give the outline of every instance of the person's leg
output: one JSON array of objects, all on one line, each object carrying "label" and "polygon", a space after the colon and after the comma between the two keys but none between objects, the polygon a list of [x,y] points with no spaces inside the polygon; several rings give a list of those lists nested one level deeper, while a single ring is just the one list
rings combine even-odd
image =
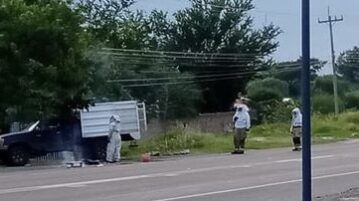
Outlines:
[{"label": "person's leg", "polygon": [[300,151],[301,149],[301,128],[294,128],[293,131],[293,143],[294,147],[293,151]]},{"label": "person's leg", "polygon": [[234,144],[235,150],[239,150],[240,148],[240,129],[236,128],[234,136]]},{"label": "person's leg", "polygon": [[240,137],[240,147],[241,149],[245,149],[245,144],[247,136],[247,133],[245,129],[242,129]]},{"label": "person's leg", "polygon": [[300,128],[302,127],[298,128],[298,141],[299,149],[303,148],[302,147],[301,143],[302,139],[301,141],[302,137],[302,128]]},{"label": "person's leg", "polygon": [[297,148],[300,144],[300,138],[298,137],[293,137],[293,143],[295,148]]},{"label": "person's leg", "polygon": [[114,147],[113,142],[110,141],[107,145],[106,157],[106,161],[109,162],[113,162],[114,154]]},{"label": "person's leg", "polygon": [[114,152],[113,160],[116,162],[119,162],[121,158],[120,155],[121,157],[120,153],[121,155],[121,140],[119,140],[116,144]]}]

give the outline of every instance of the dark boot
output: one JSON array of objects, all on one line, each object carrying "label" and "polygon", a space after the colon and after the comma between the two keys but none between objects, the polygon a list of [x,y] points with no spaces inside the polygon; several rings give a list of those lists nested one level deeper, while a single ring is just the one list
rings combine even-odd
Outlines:
[{"label": "dark boot", "polygon": [[232,152],[230,153],[233,154],[244,154],[244,150],[238,149],[237,149]]}]

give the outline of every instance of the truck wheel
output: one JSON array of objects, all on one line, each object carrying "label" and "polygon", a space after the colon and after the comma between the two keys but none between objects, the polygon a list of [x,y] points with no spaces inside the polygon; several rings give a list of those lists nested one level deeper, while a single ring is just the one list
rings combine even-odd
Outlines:
[{"label": "truck wheel", "polygon": [[94,143],[94,152],[96,159],[101,160],[105,160],[106,158],[107,143],[103,142],[96,142],[98,143]]},{"label": "truck wheel", "polygon": [[28,149],[23,146],[19,145],[17,145],[9,148],[7,155],[8,155],[8,161],[10,165],[15,166],[22,166],[26,165],[29,161],[29,154]]}]

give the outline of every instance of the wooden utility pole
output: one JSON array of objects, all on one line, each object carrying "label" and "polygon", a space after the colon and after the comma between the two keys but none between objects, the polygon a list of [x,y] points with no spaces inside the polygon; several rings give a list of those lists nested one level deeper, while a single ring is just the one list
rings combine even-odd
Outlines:
[{"label": "wooden utility pole", "polygon": [[333,23],[343,21],[343,16],[340,17],[342,18],[337,18],[335,15],[334,18],[330,15],[330,9],[328,6],[328,16],[327,20],[321,21],[322,20],[318,20],[319,23],[328,23],[329,25],[330,36],[331,48],[332,65],[333,71],[333,87],[334,95],[335,113],[336,117],[339,113],[338,93],[337,80],[337,70],[335,60],[334,42],[333,35]]}]

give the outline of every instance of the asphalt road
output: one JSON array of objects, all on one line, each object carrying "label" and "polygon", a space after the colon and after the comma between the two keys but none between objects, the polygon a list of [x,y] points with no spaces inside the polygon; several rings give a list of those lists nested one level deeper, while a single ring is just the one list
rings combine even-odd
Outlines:
[{"label": "asphalt road", "polygon": [[[261,151],[250,150],[244,155],[232,155],[228,154],[204,156],[193,156],[162,161],[158,162],[117,165],[110,165],[102,167],[88,167],[76,169],[57,168],[30,170],[26,168],[12,169],[0,168],[0,201],[173,201],[193,201],[297,201],[301,200],[301,153],[292,152],[288,149],[274,149]],[[359,187],[359,141],[350,141],[333,144],[313,146],[313,196],[337,193],[347,190],[352,187]]]}]

